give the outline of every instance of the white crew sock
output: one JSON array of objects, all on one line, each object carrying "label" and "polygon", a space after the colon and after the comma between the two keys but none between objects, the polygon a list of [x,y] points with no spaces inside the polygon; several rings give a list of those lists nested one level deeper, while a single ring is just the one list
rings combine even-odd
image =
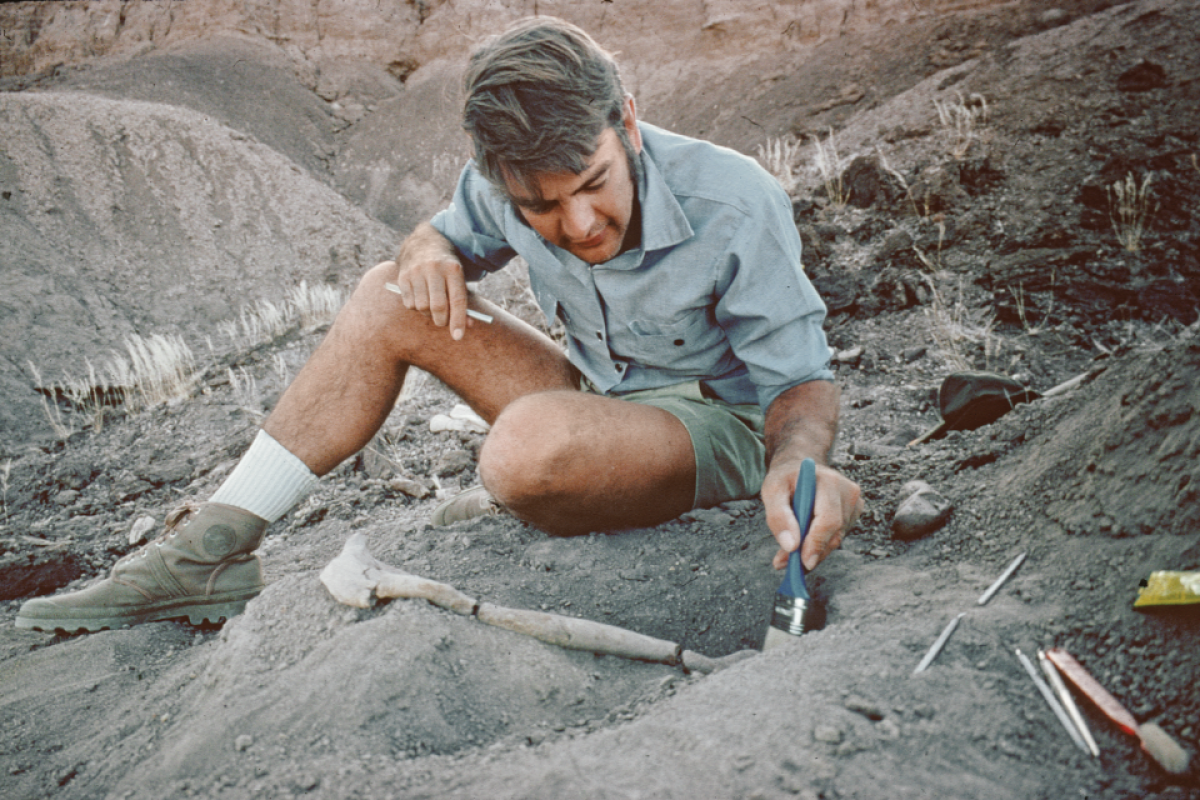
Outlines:
[{"label": "white crew sock", "polygon": [[306,495],[318,478],[303,462],[261,429],[252,443],[235,468],[209,501],[241,508],[273,523]]}]

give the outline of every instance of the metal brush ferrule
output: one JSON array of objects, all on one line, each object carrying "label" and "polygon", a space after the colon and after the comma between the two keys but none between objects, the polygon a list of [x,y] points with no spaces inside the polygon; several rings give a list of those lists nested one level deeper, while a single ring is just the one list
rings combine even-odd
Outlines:
[{"label": "metal brush ferrule", "polygon": [[775,600],[770,626],[797,637],[806,631],[806,616],[808,609],[808,602],[801,598],[777,594]]}]

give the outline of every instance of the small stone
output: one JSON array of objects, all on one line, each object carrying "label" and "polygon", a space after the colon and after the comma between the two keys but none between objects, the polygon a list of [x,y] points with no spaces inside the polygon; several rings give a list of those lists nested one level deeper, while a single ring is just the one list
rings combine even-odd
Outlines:
[{"label": "small stone", "polygon": [[947,522],[953,509],[951,502],[939,493],[927,486],[906,498],[898,507],[893,519],[892,527],[895,538],[910,541],[921,537],[938,529]]},{"label": "small stone", "polygon": [[814,741],[830,744],[838,744],[842,741],[843,735],[842,731],[834,726],[824,725],[819,725],[814,730],[813,735]]},{"label": "small stone", "polygon": [[461,449],[454,449],[444,453],[438,461],[434,468],[434,472],[440,476],[453,475],[464,471],[474,466],[474,457],[469,451]]},{"label": "small stone", "polygon": [[875,703],[857,695],[849,695],[843,701],[843,705],[846,709],[862,715],[873,721],[878,721],[883,719],[885,715],[881,708]]},{"label": "small stone", "polygon": [[836,352],[833,357],[834,363],[846,364],[852,366],[858,365],[865,351],[864,347],[860,346]]},{"label": "small stone", "polygon": [[426,486],[418,481],[407,478],[394,478],[387,483],[389,489],[400,494],[417,499],[424,499],[430,495],[430,489]]},{"label": "small stone", "polygon": [[716,526],[726,526],[734,524],[735,520],[732,516],[716,509],[695,509],[686,513],[681,515],[680,519],[687,522],[696,522]]},{"label": "small stone", "polygon": [[155,527],[155,519],[151,516],[146,515],[138,518],[132,525],[128,535],[128,544],[135,545],[139,544],[145,540],[147,535]]},{"label": "small stone", "polygon": [[849,455],[858,460],[895,458],[903,452],[903,448],[872,442],[856,442],[851,443],[849,450]]},{"label": "small stone", "polygon": [[899,739],[900,735],[900,729],[896,722],[890,719],[883,719],[874,727],[880,738],[889,741],[894,741]]},{"label": "small stone", "polygon": [[243,752],[249,749],[253,744],[253,737],[247,734],[243,734],[236,737],[234,745],[236,752]]},{"label": "small stone", "polygon": [[65,507],[72,505],[77,499],[80,494],[76,491],[71,489],[67,489],[56,494],[53,499],[54,504]]}]

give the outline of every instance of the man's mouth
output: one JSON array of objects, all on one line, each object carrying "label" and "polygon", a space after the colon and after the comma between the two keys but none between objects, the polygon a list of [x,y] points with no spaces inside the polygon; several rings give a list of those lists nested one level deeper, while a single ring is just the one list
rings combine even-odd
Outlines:
[{"label": "man's mouth", "polygon": [[603,229],[601,232],[587,239],[574,242],[573,244],[575,248],[585,250],[592,249],[601,245],[606,240],[605,232]]}]

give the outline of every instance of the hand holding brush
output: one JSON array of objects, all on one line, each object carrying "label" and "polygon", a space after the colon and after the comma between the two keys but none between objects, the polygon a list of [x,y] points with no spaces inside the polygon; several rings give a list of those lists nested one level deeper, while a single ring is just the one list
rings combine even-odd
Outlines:
[{"label": "hand holding brush", "polygon": [[776,595],[771,621],[764,641],[763,650],[768,650],[788,640],[789,636],[796,636],[820,626],[821,611],[811,596],[806,585],[804,568],[800,554],[805,537],[811,524],[816,497],[816,466],[813,459],[804,459],[801,465],[793,498],[793,508],[800,527],[800,539],[796,548],[789,555],[783,580]]}]

